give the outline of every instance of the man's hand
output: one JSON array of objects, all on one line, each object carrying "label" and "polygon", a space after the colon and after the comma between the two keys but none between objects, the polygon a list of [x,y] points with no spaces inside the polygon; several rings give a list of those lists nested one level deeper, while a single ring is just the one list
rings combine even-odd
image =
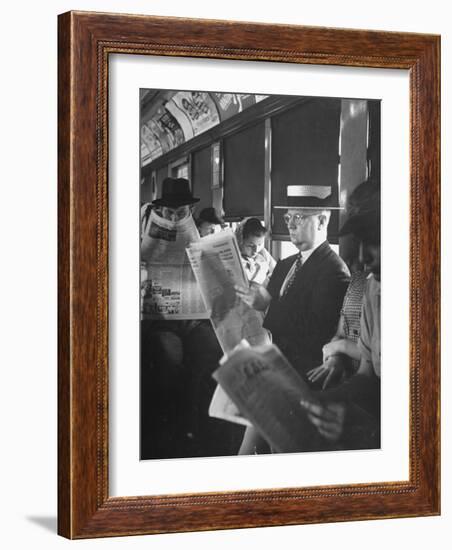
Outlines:
[{"label": "man's hand", "polygon": [[337,339],[331,341],[324,345],[322,349],[323,357],[323,362],[327,361],[327,359],[331,356],[336,355],[340,353],[344,353],[343,347],[343,340],[341,339]]},{"label": "man's hand", "polygon": [[320,434],[328,440],[332,442],[338,441],[343,432],[346,410],[345,404],[339,403],[320,404],[301,400],[300,405],[307,411],[307,415],[309,419],[317,428]]},{"label": "man's hand", "polygon": [[307,378],[312,383],[319,383],[323,381],[322,390],[338,385],[342,380],[345,374],[345,363],[342,357],[338,355],[334,355],[329,357],[323,364],[307,372]]},{"label": "man's hand", "polygon": [[322,349],[323,355],[323,363],[332,356],[342,354],[347,356],[358,361],[361,359],[361,353],[359,349],[357,344],[353,341],[345,338],[338,338],[324,345]]},{"label": "man's hand", "polygon": [[249,306],[255,309],[260,311],[264,311],[269,304],[271,300],[271,296],[265,288],[261,285],[257,283],[251,282],[249,287],[245,288],[237,285],[234,286],[235,290],[238,297],[242,300]]}]

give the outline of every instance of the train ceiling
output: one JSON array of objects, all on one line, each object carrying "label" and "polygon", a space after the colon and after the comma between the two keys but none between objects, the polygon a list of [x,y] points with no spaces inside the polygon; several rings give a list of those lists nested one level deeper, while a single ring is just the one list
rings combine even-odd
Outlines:
[{"label": "train ceiling", "polygon": [[224,121],[269,97],[265,95],[188,91],[175,91],[142,89],[140,94],[141,104],[141,165],[145,166],[164,154]]}]

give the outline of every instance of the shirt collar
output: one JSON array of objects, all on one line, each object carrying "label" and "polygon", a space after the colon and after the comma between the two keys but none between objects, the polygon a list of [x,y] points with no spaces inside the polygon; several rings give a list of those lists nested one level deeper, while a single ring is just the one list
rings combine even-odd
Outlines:
[{"label": "shirt collar", "polygon": [[299,253],[301,257],[302,263],[305,263],[314,251],[326,241],[323,241],[316,246],[310,249],[302,251]]}]

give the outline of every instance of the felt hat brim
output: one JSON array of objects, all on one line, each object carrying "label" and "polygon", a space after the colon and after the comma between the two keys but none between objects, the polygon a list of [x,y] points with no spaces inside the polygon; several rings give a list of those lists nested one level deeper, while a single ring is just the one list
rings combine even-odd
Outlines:
[{"label": "felt hat brim", "polygon": [[157,199],[151,202],[153,205],[158,206],[173,207],[177,207],[194,204],[200,201],[200,198],[188,197],[180,197],[172,196],[174,197],[169,197]]}]

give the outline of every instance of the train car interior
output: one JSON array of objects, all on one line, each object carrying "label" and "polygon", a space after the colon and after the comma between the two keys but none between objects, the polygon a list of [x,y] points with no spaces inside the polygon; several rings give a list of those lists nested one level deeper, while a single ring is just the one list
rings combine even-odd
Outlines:
[{"label": "train car interior", "polygon": [[[379,99],[292,96],[202,91],[140,89],[141,176],[140,187],[140,211],[161,196],[165,178],[183,178],[189,181],[191,194],[200,200],[191,207],[195,221],[203,210],[213,208],[219,220],[215,231],[231,228],[234,232],[248,218],[257,218],[265,228],[264,246],[276,262],[297,252],[289,237],[284,216],[287,210],[288,187],[293,186],[330,186],[338,204],[344,205],[351,192],[362,182],[370,178],[380,181],[380,103]],[[159,345],[154,338],[155,322],[142,318],[141,338],[140,395],[140,456],[141,460],[189,457],[237,456],[243,437],[245,426],[209,417],[208,409],[216,384],[211,375],[223,355],[208,320],[192,322],[193,329],[186,343],[181,335],[190,321],[167,321],[180,324],[166,332],[167,344],[175,354],[166,361],[157,349]],[[328,241],[353,272],[357,261],[357,244],[352,236],[339,237],[339,230],[345,219],[345,210],[332,210],[328,231]]]}]

